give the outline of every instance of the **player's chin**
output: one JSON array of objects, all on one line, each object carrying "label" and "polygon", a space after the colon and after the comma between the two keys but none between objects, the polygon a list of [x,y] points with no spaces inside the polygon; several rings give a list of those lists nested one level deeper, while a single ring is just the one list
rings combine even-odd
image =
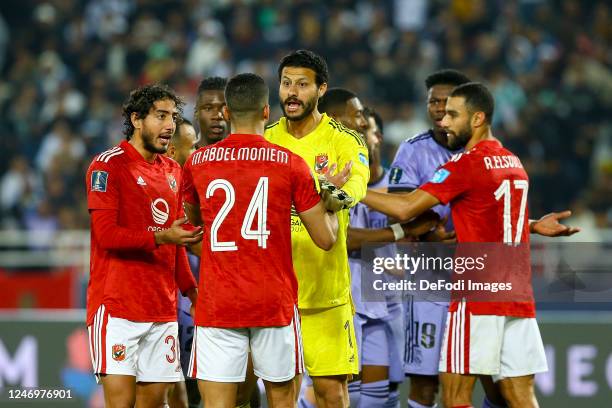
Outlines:
[{"label": "player's chin", "polygon": [[224,139],[225,133],[219,133],[221,134],[212,133],[214,134],[209,134],[208,138],[210,142],[216,143]]},{"label": "player's chin", "polygon": [[285,111],[285,116],[290,120],[295,120],[293,121],[304,119],[305,116],[307,116],[304,110],[300,108],[296,111],[290,112]]},{"label": "player's chin", "polygon": [[161,154],[165,154],[168,150],[169,144],[158,144],[154,146],[155,152],[156,153]]}]

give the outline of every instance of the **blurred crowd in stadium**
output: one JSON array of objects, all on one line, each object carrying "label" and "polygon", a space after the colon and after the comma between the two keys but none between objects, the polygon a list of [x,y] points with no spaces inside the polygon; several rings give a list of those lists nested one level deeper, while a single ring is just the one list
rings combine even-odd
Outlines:
[{"label": "blurred crowd in stadium", "polygon": [[445,67],[463,70],[467,75],[490,86],[496,99],[495,134],[522,159],[531,178],[530,211],[537,218],[549,210],[574,209],[578,226],[612,228],[612,8],[607,1],[551,0],[349,0],[323,1],[295,0],[174,0],[4,0],[0,5],[0,215],[0,229],[16,228],[34,230],[84,229],[89,227],[83,176],[92,156],[121,140],[121,105],[131,89],[148,82],[166,82],[188,101],[184,115],[192,120],[196,86],[205,75],[229,76],[250,70],[264,76],[272,89],[273,119],[279,117],[276,68],[281,57],[295,48],[309,48],[327,58],[330,70],[330,86],[343,86],[356,92],[362,100],[379,111],[385,121],[384,164],[390,164],[398,143],[427,128],[423,78],[434,70]]}]

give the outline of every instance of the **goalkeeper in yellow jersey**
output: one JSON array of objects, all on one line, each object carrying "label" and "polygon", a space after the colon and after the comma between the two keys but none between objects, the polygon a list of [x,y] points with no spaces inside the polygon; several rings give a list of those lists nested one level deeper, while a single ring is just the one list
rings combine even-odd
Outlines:
[{"label": "goalkeeper in yellow jersey", "polygon": [[266,129],[265,136],[268,140],[289,149],[303,158],[315,173],[322,175],[335,184],[342,185],[341,197],[348,196],[346,208],[338,211],[339,228],[337,242],[329,252],[323,251],[314,244],[296,214],[292,215],[292,240],[293,264],[298,277],[298,305],[301,313],[303,345],[306,370],[312,378],[318,407],[339,407],[344,408],[348,406],[347,377],[358,373],[358,358],[353,323],[353,311],[346,241],[346,236],[349,220],[348,207],[355,204],[365,196],[369,178],[368,151],[362,136],[317,110],[318,99],[327,91],[328,73],[326,62],[312,51],[300,50],[283,57],[279,67],[279,97],[284,116]]}]

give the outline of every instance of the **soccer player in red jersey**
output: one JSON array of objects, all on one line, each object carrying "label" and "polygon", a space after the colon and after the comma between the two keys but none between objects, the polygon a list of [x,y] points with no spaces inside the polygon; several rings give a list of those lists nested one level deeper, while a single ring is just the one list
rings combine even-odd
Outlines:
[{"label": "soccer player in red jersey", "polygon": [[192,376],[197,377],[206,408],[234,407],[238,383],[244,381],[249,348],[252,355],[255,374],[264,380],[270,406],[295,406],[294,376],[304,371],[299,314],[297,310],[297,280],[292,263],[290,215],[293,206],[316,244],[327,251],[332,247],[337,237],[337,217],[327,212],[316,190],[316,183],[306,162],[288,150],[266,141],[262,135],[269,115],[268,88],[263,79],[253,74],[241,74],[231,79],[226,86],[224,116],[230,120],[232,132],[226,139],[196,151],[185,164],[183,187],[186,211],[194,225],[204,225],[206,230],[202,248],[202,265],[199,286],[202,292],[196,307],[196,333],[190,368]]},{"label": "soccer player in red jersey", "polygon": [[175,127],[182,101],[165,85],[148,85],[132,92],[123,107],[124,123],[127,140],[95,157],[87,172],[88,207],[91,215],[91,248],[90,277],[87,296],[87,321],[94,372],[103,385],[106,405],[110,407],[132,406],[155,407],[162,405],[167,385],[183,379],[179,364],[176,313],[176,286],[195,303],[197,298],[197,288],[188,266],[185,251],[181,245],[195,243],[201,240],[201,230],[186,231],[180,226],[183,222],[180,196],[181,168],[176,162],[164,156]]},{"label": "soccer player in red jersey", "polygon": [[[448,134],[448,146],[453,149],[465,147],[464,153],[458,154],[438,169],[431,180],[409,194],[401,196],[378,193],[369,191],[364,202],[373,208],[400,219],[409,219],[438,204],[450,203],[458,242],[470,242],[529,243],[530,224],[526,207],[529,182],[528,177],[519,159],[506,149],[493,137],[490,126],[494,105],[493,97],[483,85],[476,83],[466,83],[455,88],[448,99],[442,125]],[[451,302],[440,366],[444,406],[449,407],[470,407],[473,388],[478,375],[489,375],[497,379],[503,396],[510,407],[537,407],[533,384],[535,373],[548,370],[542,342],[535,318],[535,302]],[[530,287],[530,273],[526,273],[523,285]],[[462,334],[460,342],[454,338]]]}]

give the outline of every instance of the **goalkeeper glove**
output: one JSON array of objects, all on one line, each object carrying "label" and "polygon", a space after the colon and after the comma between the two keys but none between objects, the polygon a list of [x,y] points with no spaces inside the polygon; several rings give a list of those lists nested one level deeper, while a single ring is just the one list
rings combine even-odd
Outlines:
[{"label": "goalkeeper glove", "polygon": [[327,210],[333,212],[337,212],[344,209],[348,209],[355,200],[346,193],[346,192],[340,189],[323,177],[319,177],[319,181],[321,190],[320,192],[321,198]]}]

